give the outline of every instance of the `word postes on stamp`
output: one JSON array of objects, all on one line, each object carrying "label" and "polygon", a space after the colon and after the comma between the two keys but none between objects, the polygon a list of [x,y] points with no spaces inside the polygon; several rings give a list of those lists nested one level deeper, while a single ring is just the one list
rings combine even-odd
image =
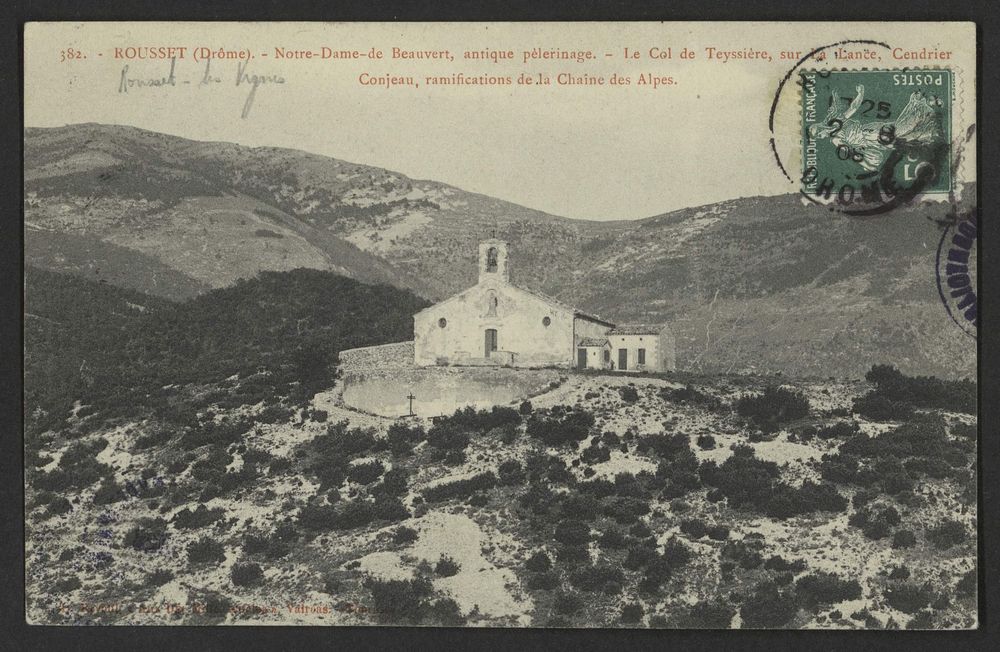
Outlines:
[{"label": "word postes on stamp", "polygon": [[804,70],[799,72],[801,87],[802,166],[801,191],[810,200],[850,214],[862,216],[884,213],[923,194],[947,193],[952,189],[953,173],[951,160],[952,72],[946,69],[909,70]]}]

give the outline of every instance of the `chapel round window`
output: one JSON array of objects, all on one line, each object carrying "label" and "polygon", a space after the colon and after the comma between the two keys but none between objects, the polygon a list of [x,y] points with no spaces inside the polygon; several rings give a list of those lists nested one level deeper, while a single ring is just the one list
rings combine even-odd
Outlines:
[{"label": "chapel round window", "polygon": [[447,325],[447,320],[443,317],[438,320],[438,324],[440,328],[445,328]]},{"label": "chapel round window", "polygon": [[551,323],[551,318],[547,316],[543,318],[542,322],[545,327],[548,327]]}]

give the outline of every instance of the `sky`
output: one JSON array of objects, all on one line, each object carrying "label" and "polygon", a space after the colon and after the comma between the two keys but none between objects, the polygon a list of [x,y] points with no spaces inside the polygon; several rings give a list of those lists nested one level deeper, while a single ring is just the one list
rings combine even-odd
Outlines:
[{"label": "sky", "polygon": [[[767,121],[779,82],[795,62],[779,58],[846,39],[872,39],[905,49],[951,50],[951,59],[942,64],[974,71],[974,27],[968,23],[516,23],[351,24],[337,23],[33,23],[25,28],[25,125],[33,128],[88,122],[124,124],[198,140],[294,148],[445,183],[562,216],[586,219],[632,219],[743,196],[780,194],[797,190],[775,165]],[[798,87],[790,86],[781,94],[774,129],[779,153],[795,169],[798,153]],[[277,48],[322,53],[323,46],[333,51],[383,52],[383,59],[277,59]],[[429,86],[425,78],[455,75],[511,77],[510,86]],[[593,51],[595,60],[522,59],[535,48],[545,51]],[[250,60],[217,59],[210,62],[205,85],[206,63],[192,58],[200,48],[249,53]],[[409,52],[449,50],[454,60],[393,58],[393,47]],[[514,60],[463,60],[464,51],[514,51]],[[768,51],[772,60],[709,57],[708,48],[726,52]],[[420,86],[364,84],[361,76],[411,78]],[[170,74],[169,47],[187,48],[174,64],[172,85],[143,85]],[[891,50],[876,48],[880,60],[847,64],[901,67],[908,62],[892,59]],[[559,75],[603,77],[605,84],[557,84]],[[517,85],[520,74],[548,76],[551,85]],[[128,59],[130,48],[150,48],[163,59]],[[674,79],[658,88],[638,84],[640,76]],[[628,86],[609,84],[612,74],[631,79]],[[252,74],[261,81],[248,105]],[[695,58],[680,58],[685,47]],[[652,56],[670,50],[670,59]],[[625,48],[640,58],[625,58]]]}]

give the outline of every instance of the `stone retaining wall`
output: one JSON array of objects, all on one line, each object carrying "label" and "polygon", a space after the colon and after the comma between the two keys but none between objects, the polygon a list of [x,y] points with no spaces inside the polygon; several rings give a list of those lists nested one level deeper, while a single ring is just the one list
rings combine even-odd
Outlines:
[{"label": "stone retaining wall", "polygon": [[338,357],[341,369],[345,371],[363,369],[393,369],[412,368],[414,363],[414,341],[408,341],[381,345],[344,350],[340,352]]}]

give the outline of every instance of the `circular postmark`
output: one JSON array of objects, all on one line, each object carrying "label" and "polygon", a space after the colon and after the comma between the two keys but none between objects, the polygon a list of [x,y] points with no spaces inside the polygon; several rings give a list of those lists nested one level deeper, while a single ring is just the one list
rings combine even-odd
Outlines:
[{"label": "circular postmark", "polygon": [[[863,46],[873,57],[880,50],[890,51],[888,44],[866,40],[846,40],[815,49],[797,61],[780,82],[773,101],[769,119],[770,144],[779,169],[808,201],[856,217],[880,215],[928,193],[949,193],[952,189],[951,141],[953,78],[949,69],[868,69],[828,67],[831,61],[848,46]],[[789,124],[786,134],[777,133],[774,118],[784,93],[793,79],[798,93],[794,131]],[[783,137],[799,149],[801,160],[797,169],[790,168],[780,156],[778,141]]]},{"label": "circular postmark", "polygon": [[940,298],[950,318],[967,334],[975,338],[978,331],[978,298],[976,292],[977,266],[976,245],[978,234],[978,215],[974,212],[943,229],[935,260],[937,286]]}]

